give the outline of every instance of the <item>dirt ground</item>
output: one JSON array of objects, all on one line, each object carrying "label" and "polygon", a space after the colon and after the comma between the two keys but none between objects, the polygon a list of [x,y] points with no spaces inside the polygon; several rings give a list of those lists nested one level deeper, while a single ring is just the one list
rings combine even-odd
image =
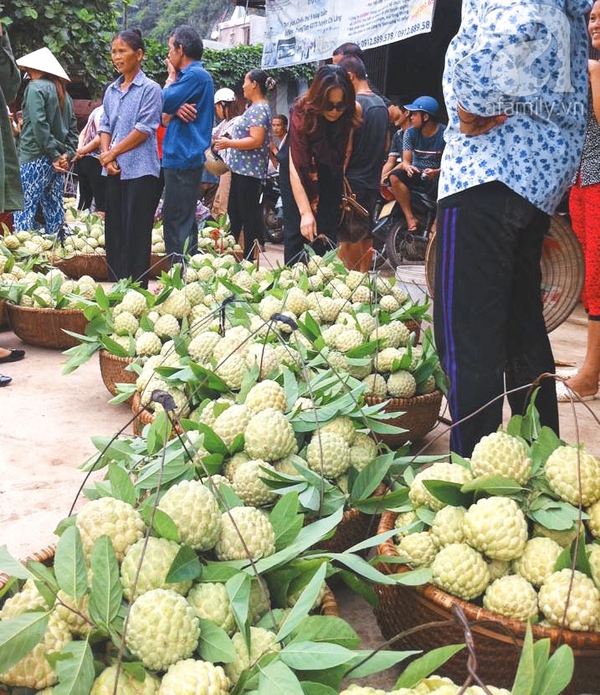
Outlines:
[{"label": "dirt ground", "polygon": [[[67,376],[61,373],[66,357],[59,351],[24,345],[9,329],[0,333],[0,345],[7,347],[26,347],[26,358],[18,362],[0,365],[0,372],[14,377],[12,384],[0,390],[0,545],[6,545],[14,556],[23,557],[52,543],[56,524],[68,514],[84,481],[84,475],[78,467],[96,451],[90,437],[113,435],[122,429],[130,433],[132,415],[128,405],[109,405],[110,395],[101,378],[97,358]],[[597,418],[600,414],[600,399],[584,404],[560,404],[561,436],[568,442],[584,441],[591,452],[600,455],[600,438]],[[577,307],[569,319],[550,335],[560,370],[572,370],[583,360],[586,338],[586,319],[581,307]],[[363,602],[343,589],[338,594],[342,615],[350,620],[368,645],[376,644],[382,640],[370,609]],[[430,443],[429,452],[446,452],[448,447],[448,427],[440,423],[419,446]],[[419,291],[419,271],[412,270],[405,281]],[[269,262],[276,263],[281,256],[281,248],[269,246]],[[393,682],[385,675],[376,687],[389,687]]]}]

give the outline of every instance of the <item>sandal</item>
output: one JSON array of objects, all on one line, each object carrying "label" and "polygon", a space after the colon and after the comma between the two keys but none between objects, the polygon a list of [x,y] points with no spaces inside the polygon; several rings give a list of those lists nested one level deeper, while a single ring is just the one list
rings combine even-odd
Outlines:
[{"label": "sandal", "polygon": [[561,403],[566,402],[585,402],[595,400],[599,398],[599,394],[592,394],[584,396],[580,396],[577,392],[572,389],[564,382],[558,381],[556,385],[557,402]]},{"label": "sandal", "polygon": [[5,363],[18,361],[24,358],[25,354],[25,350],[17,348],[18,349],[2,348],[7,350],[8,354],[4,356],[0,356],[0,363]]},{"label": "sandal", "polygon": [[8,385],[11,383],[12,379],[11,377],[3,375],[0,375],[0,387],[3,387]]}]

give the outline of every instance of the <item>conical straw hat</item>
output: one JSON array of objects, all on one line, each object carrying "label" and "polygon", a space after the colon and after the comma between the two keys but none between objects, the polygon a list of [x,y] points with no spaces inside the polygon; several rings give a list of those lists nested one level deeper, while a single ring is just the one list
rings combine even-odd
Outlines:
[{"label": "conical straw hat", "polygon": [[22,57],[16,61],[17,65],[22,68],[29,69],[38,70],[42,72],[62,78],[69,81],[71,81],[67,74],[54,55],[46,46]]}]

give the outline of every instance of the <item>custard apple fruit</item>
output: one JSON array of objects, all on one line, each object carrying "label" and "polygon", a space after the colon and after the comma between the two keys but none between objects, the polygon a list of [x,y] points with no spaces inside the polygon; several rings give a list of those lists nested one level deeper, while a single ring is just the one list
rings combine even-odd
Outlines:
[{"label": "custard apple fruit", "polygon": [[539,608],[551,625],[558,626],[564,625],[567,629],[579,631],[596,631],[600,625],[600,592],[591,578],[579,571],[566,568],[550,574],[540,588],[538,598]]},{"label": "custard apple fruit", "polygon": [[387,391],[390,396],[394,398],[412,398],[416,393],[416,381],[414,377],[410,372],[403,370],[399,370],[389,375],[387,379]]},{"label": "custard apple fruit", "polygon": [[266,409],[271,408],[285,413],[287,406],[285,392],[283,388],[275,381],[266,379],[254,385],[247,394],[244,405],[255,414]]},{"label": "custard apple fruit", "polygon": [[313,435],[306,449],[306,459],[309,468],[329,479],[336,479],[348,470],[350,463],[350,448],[344,438],[340,435],[333,432],[321,432],[317,431]]},{"label": "custard apple fruit", "polygon": [[399,555],[405,558],[412,567],[429,566],[437,554],[437,547],[431,533],[423,532],[410,533],[403,536],[399,544],[396,545],[396,549]]},{"label": "custard apple fruit", "polygon": [[297,445],[292,425],[281,411],[271,408],[267,408],[254,415],[250,420],[245,430],[245,450],[251,458],[264,460],[270,462],[284,458],[296,451]]},{"label": "custard apple fruit", "polygon": [[[146,539],[142,539],[133,545],[126,553],[121,566],[121,580],[125,597],[132,600],[149,590],[160,588],[170,589],[185,596],[191,586],[192,580],[186,580],[176,583],[166,583],[166,577],[175,558],[181,547],[178,543],[164,538],[150,537]],[[133,585],[136,581],[136,595],[132,598]]]},{"label": "custard apple fruit", "polygon": [[159,501],[158,508],[170,516],[177,528],[181,542],[197,550],[205,551],[213,548],[219,537],[221,526],[221,515],[218,504],[210,490],[197,480],[189,481],[185,480],[168,489]]},{"label": "custard apple fruit", "polygon": [[540,536],[529,539],[526,544],[523,552],[521,556],[513,560],[512,564],[513,570],[537,587],[541,586],[547,577],[555,571],[557,561],[562,551],[562,547],[555,541],[550,538]]},{"label": "custard apple fruit", "polygon": [[225,665],[225,672],[233,685],[237,682],[242,672],[254,664],[260,661],[263,656],[270,653],[281,651],[281,645],[276,642],[276,634],[263,628],[255,627],[250,627],[250,650],[248,651],[244,637],[240,632],[233,635],[232,642],[236,655],[235,660]]},{"label": "custard apple fruit", "polygon": [[[586,507],[591,505],[600,499],[600,461],[594,456],[581,449],[571,446],[560,446],[551,453],[545,464],[545,475],[551,489],[563,500],[577,506],[580,500],[580,485],[581,487],[581,503]],[[579,484],[579,475],[580,470],[581,484]]]},{"label": "custard apple fruit", "polygon": [[199,582],[192,587],[187,596],[188,603],[190,604],[199,618],[209,620],[223,629],[231,636],[235,632],[236,624],[230,602],[225,585],[220,583],[204,582]]},{"label": "custard apple fruit", "polygon": [[146,672],[143,681],[139,681],[133,675],[126,673],[122,668],[118,673],[118,679],[116,666],[110,666],[103,671],[95,680],[90,691],[90,695],[113,695],[116,680],[118,695],[157,695],[159,690],[160,683],[160,679],[156,676]]},{"label": "custard apple fruit", "polygon": [[131,605],[125,637],[126,646],[143,664],[147,668],[158,671],[164,670],[178,661],[190,657],[197,646],[200,634],[199,622],[194,610],[183,596],[174,591],[166,589],[154,589],[143,594]]},{"label": "custard apple fruit", "polygon": [[422,481],[429,480],[439,480],[464,484],[472,479],[472,474],[468,469],[460,465],[439,461],[420,471],[409,485],[409,497],[414,507],[426,505],[430,506],[436,512],[445,505],[426,489]]},{"label": "custard apple fruit", "polygon": [[118,560],[122,561],[126,551],[144,535],[145,524],[139,512],[126,502],[110,497],[104,497],[89,502],[78,512],[76,522],[77,527],[80,531],[84,552],[89,556],[95,543],[103,534],[109,537]]},{"label": "custard apple fruit", "polygon": [[475,445],[471,458],[471,468],[475,476],[498,476],[514,480],[521,485],[525,485],[531,476],[532,465],[527,446],[523,441],[502,431],[498,431],[485,436]]},{"label": "custard apple fruit", "polygon": [[527,524],[524,514],[515,501],[509,498],[497,496],[482,498],[468,508],[464,518],[463,529],[465,539],[467,543],[492,559],[507,560],[512,560],[521,556],[525,548],[528,535]]},{"label": "custard apple fruit", "polygon": [[215,552],[219,560],[238,560],[247,559],[249,554],[253,559],[270,556],[275,552],[275,534],[271,523],[267,517],[257,509],[253,507],[236,507],[222,514],[221,532],[215,547]]},{"label": "custard apple fruit", "polygon": [[262,479],[269,476],[265,470],[269,470],[275,472],[275,468],[271,464],[259,459],[254,459],[241,464],[234,472],[232,480],[232,487],[236,493],[246,505],[258,507],[267,506],[273,503],[278,496],[275,490],[271,489]]},{"label": "custard apple fruit", "polygon": [[433,583],[443,590],[465,600],[470,601],[483,593],[489,584],[490,578],[488,567],[482,555],[476,550],[465,543],[453,543],[439,550],[431,565]]},{"label": "custard apple fruit", "polygon": [[460,543],[464,542],[463,522],[466,511],[464,507],[456,507],[448,505],[437,512],[431,526],[431,533],[434,541],[439,548],[441,548],[452,543]]},{"label": "custard apple fruit", "polygon": [[532,584],[520,575],[507,575],[493,581],[487,588],[483,598],[483,606],[489,610],[500,614],[508,618],[524,621],[537,617],[538,611],[537,594]]},{"label": "custard apple fruit", "polygon": [[51,654],[61,651],[72,639],[71,633],[66,623],[53,611],[50,615],[46,630],[40,642],[19,661],[6,671],[0,674],[0,682],[10,686],[19,686],[40,689],[57,684],[58,678],[46,657]]},{"label": "custard apple fruit", "polygon": [[228,695],[230,682],[222,667],[209,662],[191,659],[185,659],[170,666],[162,679],[158,695],[213,695]]},{"label": "custard apple fruit", "polygon": [[[238,405],[236,404],[229,407],[217,416],[212,425],[213,430],[223,441],[229,448],[236,437],[244,433],[249,423],[253,413],[244,405]],[[201,421],[205,422],[202,416]]]}]

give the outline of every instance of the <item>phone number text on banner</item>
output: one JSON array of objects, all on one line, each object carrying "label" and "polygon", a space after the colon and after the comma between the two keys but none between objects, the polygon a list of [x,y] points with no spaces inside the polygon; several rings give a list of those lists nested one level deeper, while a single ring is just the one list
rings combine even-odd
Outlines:
[{"label": "phone number text on banner", "polygon": [[419,34],[431,31],[436,0],[367,0],[357,3],[346,0],[304,0],[300,3],[295,0],[266,0],[267,33],[264,41],[262,63],[262,68],[288,66],[301,63],[329,59],[337,46],[346,42],[353,42],[366,49],[395,42]]}]

